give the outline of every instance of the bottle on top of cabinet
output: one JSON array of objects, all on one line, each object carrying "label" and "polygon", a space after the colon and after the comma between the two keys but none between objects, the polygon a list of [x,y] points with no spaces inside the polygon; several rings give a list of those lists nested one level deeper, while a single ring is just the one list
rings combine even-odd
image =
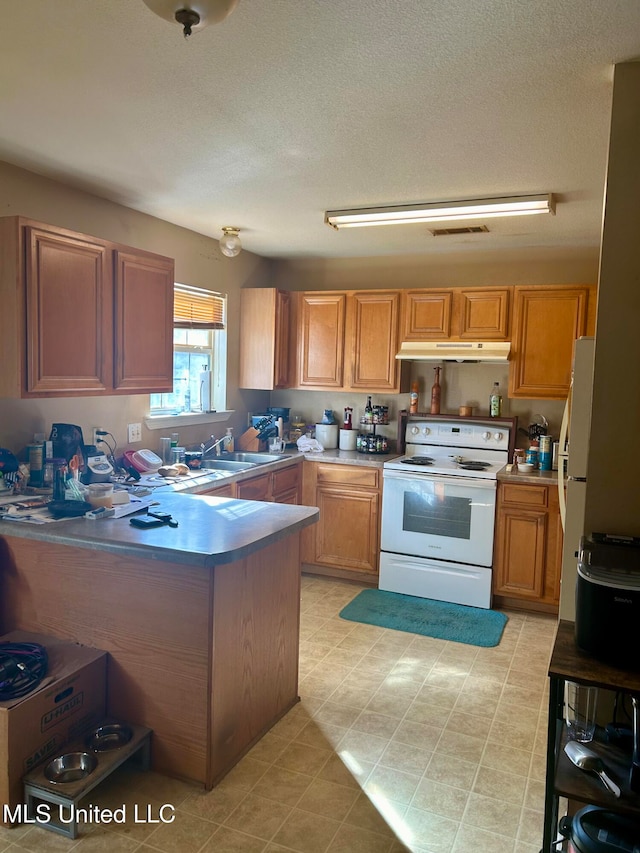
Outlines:
[{"label": "bottle on top of cabinet", "polygon": [[490,395],[489,402],[489,413],[491,417],[500,417],[502,414],[502,396],[499,383],[497,380],[493,385]]}]

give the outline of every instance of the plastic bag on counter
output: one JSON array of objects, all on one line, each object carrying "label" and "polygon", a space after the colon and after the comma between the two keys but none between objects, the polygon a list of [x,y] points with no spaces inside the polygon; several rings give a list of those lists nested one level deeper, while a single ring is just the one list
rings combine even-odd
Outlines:
[{"label": "plastic bag on counter", "polygon": [[299,451],[303,453],[312,452],[323,452],[324,448],[322,444],[315,439],[305,436],[301,436],[297,442],[297,447]]}]

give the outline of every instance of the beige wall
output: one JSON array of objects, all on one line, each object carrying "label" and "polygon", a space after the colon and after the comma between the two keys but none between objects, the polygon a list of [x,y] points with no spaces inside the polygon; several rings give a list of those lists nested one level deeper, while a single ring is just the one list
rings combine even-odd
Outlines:
[{"label": "beige wall", "polygon": [[[239,291],[242,286],[261,286],[269,283],[271,262],[245,251],[233,259],[225,258],[219,250],[218,241],[0,162],[2,215],[20,215],[175,258],[176,281],[228,294],[228,407],[237,411],[228,424],[240,431],[246,427],[246,410],[264,407],[266,399],[265,393],[238,390],[239,310]],[[121,448],[126,447],[126,423],[141,422],[148,409],[148,395],[133,395],[125,397],[97,397],[27,400],[0,400],[0,445],[18,453],[32,437],[34,432],[48,432],[53,422],[71,422],[80,426],[88,443],[93,426],[102,426],[114,434]],[[202,426],[181,430],[181,441],[192,443],[207,437],[213,429]],[[158,449],[160,431],[147,431],[143,422],[143,440],[140,446]],[[70,313],[66,334],[73,335],[73,317]],[[149,334],[141,318],[141,334]]]},{"label": "beige wall", "polygon": [[[597,316],[593,402],[586,488],[585,533],[598,532],[640,537],[640,500],[637,493],[640,480],[640,455],[633,450],[634,432],[640,422],[640,244],[638,240],[638,200],[640,196],[640,172],[637,141],[640,135],[640,63],[632,62],[615,65],[609,158],[608,163]],[[560,614],[562,618],[574,619],[575,561],[567,561],[563,568]]]}]

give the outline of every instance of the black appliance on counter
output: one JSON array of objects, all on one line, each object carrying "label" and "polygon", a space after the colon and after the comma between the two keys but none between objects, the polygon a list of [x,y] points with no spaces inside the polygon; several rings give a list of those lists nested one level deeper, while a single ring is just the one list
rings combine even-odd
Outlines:
[{"label": "black appliance on counter", "polygon": [[594,533],[591,537],[581,537],[578,554],[575,632],[577,646],[597,658],[619,666],[640,669],[640,656],[638,652],[638,627],[640,623],[640,539]]}]

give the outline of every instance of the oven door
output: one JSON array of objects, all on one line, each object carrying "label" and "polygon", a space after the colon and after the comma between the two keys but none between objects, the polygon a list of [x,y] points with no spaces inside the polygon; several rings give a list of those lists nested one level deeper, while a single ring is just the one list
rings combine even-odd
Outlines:
[{"label": "oven door", "polygon": [[383,477],[381,545],[382,551],[419,557],[428,557],[480,566],[491,567],[493,554],[493,540],[496,498],[496,480],[403,473],[398,471],[384,469]]}]

